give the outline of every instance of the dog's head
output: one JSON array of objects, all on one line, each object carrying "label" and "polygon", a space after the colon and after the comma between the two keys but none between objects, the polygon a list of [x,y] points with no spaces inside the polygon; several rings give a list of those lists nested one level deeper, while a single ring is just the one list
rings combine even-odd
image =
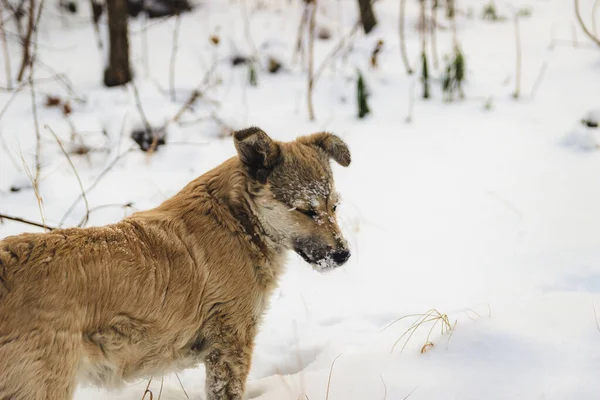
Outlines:
[{"label": "dog's head", "polygon": [[234,133],[234,139],[239,158],[253,183],[259,189],[254,191],[258,218],[269,237],[280,245],[293,250],[319,271],[324,271],[344,264],[350,258],[350,251],[337,223],[336,212],[339,198],[335,188],[332,173],[329,162],[331,158],[343,166],[349,166],[351,159],[350,153],[346,144],[338,137],[329,133],[318,133],[301,137],[292,142],[278,142],[273,140],[264,132],[256,127]]}]

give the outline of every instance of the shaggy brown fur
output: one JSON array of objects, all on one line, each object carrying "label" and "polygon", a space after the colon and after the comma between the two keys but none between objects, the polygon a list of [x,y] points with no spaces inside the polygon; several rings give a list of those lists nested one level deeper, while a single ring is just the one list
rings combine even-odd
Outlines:
[{"label": "shaggy brown fur", "polygon": [[147,376],[155,376],[205,363],[207,372],[206,387],[208,399],[241,399],[245,389],[257,327],[283,267],[285,250],[293,249],[320,271],[343,264],[350,255],[336,222],[335,211],[337,199],[329,163],[330,157],[346,167],[350,162],[350,151],[338,137],[327,133],[314,134],[286,143],[273,141],[257,127],[235,133],[234,140],[238,154],[190,183],[180,192],[155,209],[139,212],[115,224],[101,227],[63,229],[41,234],[24,234],[0,240],[0,400],[71,399],[78,380],[114,387],[125,381]]}]

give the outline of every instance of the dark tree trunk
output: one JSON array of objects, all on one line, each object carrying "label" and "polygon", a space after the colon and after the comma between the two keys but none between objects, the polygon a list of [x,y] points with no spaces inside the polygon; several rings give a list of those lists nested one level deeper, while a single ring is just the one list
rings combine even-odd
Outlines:
[{"label": "dark tree trunk", "polygon": [[371,0],[358,0],[360,10],[361,20],[362,25],[365,33],[366,34],[370,33],[377,23],[373,9]]},{"label": "dark tree trunk", "polygon": [[131,79],[131,73],[129,61],[129,49],[127,24],[128,20],[127,5],[127,0],[106,0],[109,31],[109,40],[110,44],[109,51],[109,64],[104,73],[104,85],[109,87],[127,84]]}]

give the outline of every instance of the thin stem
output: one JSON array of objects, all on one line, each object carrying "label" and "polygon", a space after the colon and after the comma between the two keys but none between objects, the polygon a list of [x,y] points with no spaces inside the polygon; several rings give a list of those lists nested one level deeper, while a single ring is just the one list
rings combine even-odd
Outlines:
[{"label": "thin stem", "polygon": [[516,59],[515,57],[516,64],[515,87],[515,91],[513,95],[514,98],[517,99],[520,97],[520,91],[521,69],[521,44],[520,37],[519,20],[519,16],[515,13],[514,21],[515,25],[516,52]]},{"label": "thin stem", "polygon": [[314,42],[315,26],[316,6],[316,2],[312,1],[310,5],[311,8],[309,18],[309,26],[308,57],[308,89],[307,98],[309,118],[313,122],[315,118],[312,96],[313,98],[314,78],[313,80],[314,60]]},{"label": "thin stem", "polygon": [[405,6],[406,0],[400,0],[400,10],[399,25],[400,45],[400,49],[402,58],[407,74],[411,75],[414,72],[410,66],[410,62],[408,58],[406,46],[405,32],[404,28],[405,20]]},{"label": "thin stem", "polygon": [[3,11],[4,7],[0,7],[0,36],[2,41],[3,49],[5,64],[5,71],[7,86],[8,90],[12,90],[12,75],[10,63],[10,56],[6,37],[6,33],[4,27]]},{"label": "thin stem", "polygon": [[[599,46],[600,46],[600,38],[596,37],[593,33],[588,30],[581,16],[580,11],[579,4],[579,0],[574,0],[575,6],[575,11],[577,19],[581,27],[586,35],[591,39]],[[594,9],[596,9],[596,5],[594,5]]]},{"label": "thin stem", "polygon": [[178,47],[178,38],[180,29],[181,21],[181,14],[177,13],[175,21],[175,25],[173,35],[173,39],[171,57],[170,62],[169,83],[171,100],[176,102],[175,82],[175,68],[176,58]]},{"label": "thin stem", "polygon": [[88,221],[90,213],[89,205],[87,197],[80,177],[77,170],[59,138],[51,128],[50,126],[46,125],[46,127],[51,133],[55,139],[59,146],[63,154],[66,158],[74,173],[78,182],[81,192],[82,197],[86,208],[86,213],[85,217],[82,221],[79,226],[83,226]]}]

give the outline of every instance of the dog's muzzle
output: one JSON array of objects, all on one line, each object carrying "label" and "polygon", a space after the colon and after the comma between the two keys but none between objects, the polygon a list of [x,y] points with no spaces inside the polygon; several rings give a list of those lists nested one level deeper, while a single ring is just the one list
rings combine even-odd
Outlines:
[{"label": "dog's muzzle", "polygon": [[351,255],[350,251],[347,249],[342,249],[331,251],[309,251],[300,247],[295,247],[295,252],[301,256],[305,261],[313,266],[317,270],[323,272],[341,266],[347,262]]},{"label": "dog's muzzle", "polygon": [[346,263],[346,262],[350,257],[350,252],[351,251],[343,249],[345,250],[340,250],[336,251],[332,254],[332,258],[334,262],[340,266]]}]

